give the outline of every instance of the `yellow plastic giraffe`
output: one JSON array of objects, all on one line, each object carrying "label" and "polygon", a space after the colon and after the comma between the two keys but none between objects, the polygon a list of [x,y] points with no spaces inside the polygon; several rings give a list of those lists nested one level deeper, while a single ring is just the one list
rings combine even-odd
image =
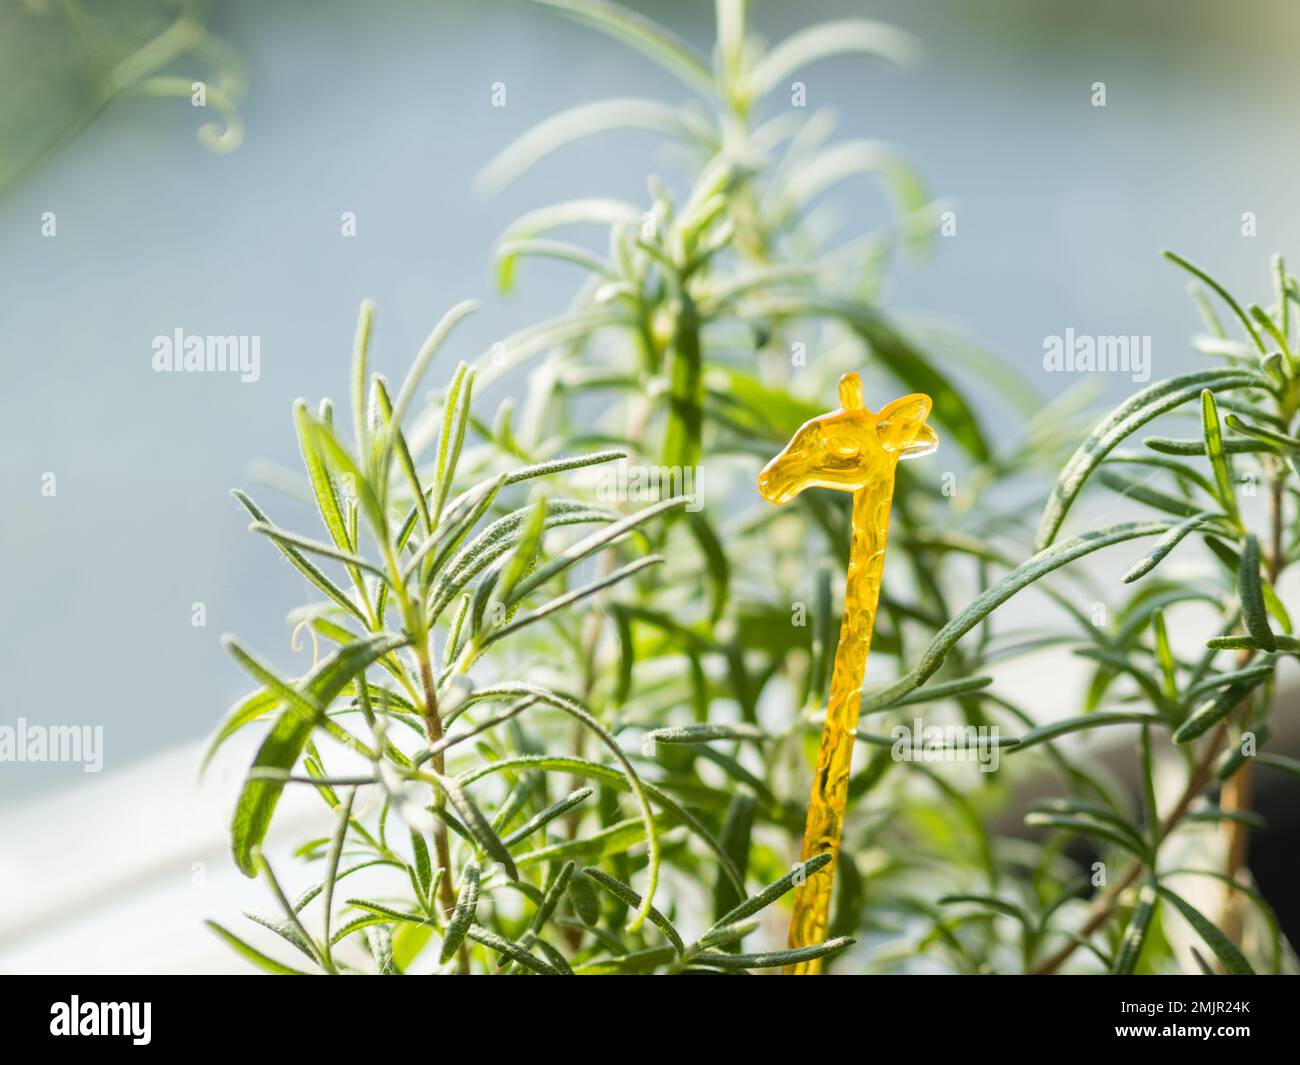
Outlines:
[{"label": "yellow plastic giraffe", "polygon": [[[861,692],[881,583],[897,461],[933,453],[938,443],[936,433],[924,422],[932,407],[931,397],[916,393],[893,401],[876,414],[865,408],[860,375],[847,372],[839,381],[840,409],[808,421],[760,474],[758,488],[767,501],[783,505],[807,487],[825,487],[853,493],[851,542],[843,618],[802,845],[801,862],[828,851],[833,861],[797,888],[789,935],[790,948],[815,945],[825,940],[834,872],[834,856],[838,849],[847,797],[851,758],[861,701]],[[788,966],[786,973],[815,974],[821,971],[820,959]]]}]

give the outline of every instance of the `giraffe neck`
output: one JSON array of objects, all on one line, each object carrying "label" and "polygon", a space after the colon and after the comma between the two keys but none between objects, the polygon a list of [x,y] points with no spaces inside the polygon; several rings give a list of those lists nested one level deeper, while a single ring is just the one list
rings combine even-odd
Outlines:
[{"label": "giraffe neck", "polygon": [[[862,685],[878,601],[892,498],[894,469],[888,469],[884,476],[854,494],[850,554],[843,621],[833,667],[830,691],[804,833],[801,860],[806,861],[822,853],[837,854],[848,793],[853,744],[860,711]],[[813,875],[799,890],[790,928],[790,947],[801,947],[821,942],[827,933],[834,864]],[[787,967],[787,973],[813,973],[820,970],[820,962],[814,961]]]},{"label": "giraffe neck", "polygon": [[853,703],[852,717],[856,725],[856,707],[859,700],[877,608],[888,532],[893,491],[893,469],[887,475],[853,493],[852,531],[845,592],[845,607],[835,660],[828,714],[837,702],[851,699]]},{"label": "giraffe neck", "polygon": [[843,619],[833,667],[829,696],[810,808],[808,831],[804,840],[804,859],[837,847],[847,791],[853,743],[860,710],[861,693],[880,589],[893,489],[893,469],[888,474],[854,494],[852,534]]}]

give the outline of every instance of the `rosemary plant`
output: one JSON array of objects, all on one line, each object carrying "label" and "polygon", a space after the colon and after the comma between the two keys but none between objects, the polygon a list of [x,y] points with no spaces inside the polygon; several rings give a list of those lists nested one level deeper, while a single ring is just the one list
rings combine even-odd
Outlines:
[{"label": "rosemary plant", "polygon": [[[1203,272],[1172,255],[1228,304],[1246,339],[1232,340],[1197,290],[1210,335],[1196,345],[1223,365],[1146,387],[1101,421],[1072,456],[1070,405],[1043,410],[1003,366],[954,339],[881,311],[881,286],[895,251],[923,248],[938,212],[900,152],[873,141],[834,142],[831,118],[782,99],[806,65],[846,51],[905,62],[916,49],[898,30],[856,18],[809,28],[768,49],[750,28],[744,0],[717,0],[718,42],[708,58],[642,16],[598,0],[534,0],[645,54],[685,84],[693,101],[601,100],[544,121],[487,164],[483,184],[499,189],[575,138],[624,125],[661,132],[679,168],[651,181],[645,204],[598,198],[541,207],[512,224],[500,243],[498,281],[508,291],[533,257],[572,263],[584,276],[566,312],[512,335],[457,372],[427,410],[414,401],[433,354],[466,308],[453,310],[423,348],[395,398],[367,366],[370,310],[363,308],[352,372],[350,444],[336,431],[329,404],[294,409],[309,481],[328,538],[288,533],[241,495],[254,523],[324,597],[294,617],[335,650],[299,679],[284,679],[234,641],[230,650],[258,687],[232,710],[213,747],[253,721],[269,725],[237,805],[232,842],[241,869],[266,876],[282,914],[255,917],[298,952],[292,966],[218,925],[213,927],[245,956],[269,971],[618,973],[748,971],[819,959],[837,971],[1169,971],[1185,958],[1230,972],[1295,968],[1271,912],[1244,868],[1253,769],[1300,770],[1264,745],[1279,657],[1300,650],[1275,584],[1299,550],[1293,500],[1297,440],[1296,284],[1278,260],[1271,305],[1243,308]],[[784,951],[785,895],[821,865],[796,861],[837,625],[833,576],[847,561],[849,506],[837,493],[808,493],[778,512],[753,490],[758,466],[824,405],[845,370],[861,372],[867,394],[930,393],[947,471],[901,470],[827,942]],[[293,902],[260,852],[285,788],[313,789],[334,813],[334,830],[295,852],[319,871]],[[921,709],[935,721],[998,729],[999,774],[898,756],[894,728]],[[997,690],[1000,664],[1048,648],[1070,649],[1092,664],[1078,706],[1022,707]],[[878,231],[843,239],[826,208],[833,185],[862,173],[883,177],[893,207]],[[1061,529],[1083,490],[1113,490],[1156,515],[1064,537]],[[1137,737],[1136,795],[1068,737],[1096,729]],[[1118,604],[1075,564],[1086,555],[1154,540],[1126,575]],[[1032,586],[1060,610],[1067,627],[995,627],[997,609]],[[985,378],[1023,431],[1015,441],[985,431],[961,377]],[[525,402],[476,417],[471,391],[530,364]],[[1016,786],[1049,775],[1059,791],[1008,832],[1003,814]],[[1151,420],[1199,414],[1195,436],[1132,440]],[[1202,575],[1173,577],[1167,558],[1206,545]],[[1034,542],[1041,495],[1026,496],[1045,466],[1059,475]],[[600,251],[555,236],[568,228],[601,232]]]},{"label": "rosemary plant", "polygon": [[[1008,752],[1012,756],[1068,732],[1137,723],[1140,796],[1138,803],[1095,776],[1061,762],[1070,794],[1038,804],[1025,820],[1056,835],[1083,834],[1099,849],[1113,875],[1104,878],[1077,920],[1070,917],[1076,882],[1057,883],[1046,862],[1001,880],[1000,894],[951,900],[987,913],[1007,914],[1019,925],[1023,964],[1035,973],[1055,973],[1082,947],[1115,974],[1169,967],[1168,935],[1152,936],[1160,915],[1179,915],[1209,950],[1189,950],[1202,970],[1242,974],[1280,970],[1284,956],[1277,922],[1266,900],[1252,886],[1245,864],[1247,831],[1258,819],[1249,809],[1250,783],[1256,764],[1300,776],[1300,762],[1258,750],[1267,741],[1279,657],[1300,648],[1275,585],[1298,549],[1293,497],[1300,400],[1292,323],[1300,294],[1280,255],[1274,258],[1272,302],[1242,307],[1217,280],[1179,255],[1165,256],[1197,278],[1191,290],[1209,333],[1195,345],[1223,365],[1158,382],[1134,395],[1100,421],[1062,469],[1040,523],[1035,555],[1003,577],[934,637],[914,671],[889,690],[893,700],[931,677],[953,645],[1018,590],[1100,548],[1154,536],[1157,541],[1121,578],[1133,590],[1119,606],[1114,626],[1084,623],[1070,645],[1097,664],[1079,715],[1028,730]],[[1061,540],[1061,527],[1080,492],[1094,482],[1155,512],[1147,520],[1123,522]],[[1141,450],[1121,447],[1155,418],[1192,410],[1200,430],[1189,438],[1143,437]],[[1200,576],[1162,579],[1156,568],[1197,538],[1208,548]],[[1183,885],[1206,879],[1220,888],[1212,917],[1187,900]],[[1230,339],[1201,287],[1208,286],[1229,310],[1244,338]],[[1222,846],[1209,845],[1195,831],[1207,823],[1222,831]],[[1258,911],[1257,935],[1245,935],[1243,905]],[[1210,621],[1188,622],[1192,603],[1211,608]],[[1172,789],[1164,802],[1158,772],[1163,758]]]},{"label": "rosemary plant", "polygon": [[[1259,819],[1249,809],[1250,779],[1256,765],[1297,776],[1300,762],[1259,750],[1267,740],[1279,657],[1300,649],[1275,583],[1298,551],[1293,485],[1298,401],[1293,322],[1300,292],[1278,256],[1271,304],[1242,306],[1210,275],[1171,252],[1166,255],[1200,281],[1191,290],[1209,332],[1195,347],[1223,365],[1158,382],[1134,395],[1098,422],[1061,471],[1039,525],[1034,554],[1019,565],[983,544],[957,548],[1007,572],[941,627],[900,680],[868,697],[865,709],[888,712],[946,688],[931,682],[967,646],[961,670],[978,673],[1013,654],[1052,645],[1067,647],[1096,665],[1076,711],[1038,725],[1029,712],[986,688],[971,695],[1014,734],[999,740],[1010,765],[1044,756],[1066,793],[1035,803],[1024,822],[1037,831],[1034,841],[995,836],[975,797],[934,776],[971,831],[971,847],[916,844],[905,860],[891,859],[873,879],[880,909],[904,916],[910,931],[879,954],[883,966],[920,949],[957,971],[1026,971],[1048,975],[1069,966],[1118,973],[1171,971],[1179,962],[1172,948],[1182,922],[1201,943],[1186,952],[1200,969],[1238,974],[1296,968],[1270,906],[1252,885],[1246,865],[1246,833]],[[1148,538],[1156,541],[1121,577],[1127,595],[1110,611],[1081,606],[1078,591],[1043,587],[1045,579],[1099,550]],[[1056,744],[1063,735],[1136,725],[1137,797],[1094,763]],[[1040,586],[1063,610],[1073,630],[994,633],[991,618],[1000,606],[1030,586]],[[1120,494],[1154,514],[1061,538],[1065,519],[1083,490],[1094,485]],[[1192,437],[1133,437],[1154,419],[1190,414],[1198,421]],[[1169,558],[1199,539],[1208,550],[1199,574],[1164,577]],[[1222,298],[1245,337],[1231,340],[1200,286]],[[918,810],[917,799],[895,795],[892,815],[905,821]],[[1199,884],[1209,884],[1210,913],[1186,897]],[[1082,837],[1098,861],[1088,866],[1067,844]],[[924,869],[940,890],[919,890],[915,874]]]},{"label": "rosemary plant", "polygon": [[[933,394],[939,431],[965,458],[970,484],[1009,480],[1054,446],[1050,431],[1031,423],[1025,434],[1039,446],[996,453],[960,386],[877,307],[884,271],[896,250],[923,247],[937,211],[901,152],[876,141],[831,142],[835,124],[828,113],[805,114],[779,100],[803,66],[842,52],[906,62],[916,50],[910,38],[887,26],[858,18],[812,27],[769,49],[748,28],[746,4],[722,0],[717,5],[719,39],[710,62],[666,30],[614,4],[539,1],[648,55],[691,89],[690,105],[624,99],[588,104],[546,120],[501,152],[483,171],[483,185],[498,189],[574,138],[623,125],[657,130],[670,141],[682,172],[650,180],[648,204],[593,198],[538,208],[511,225],[500,243],[498,281],[508,291],[529,258],[561,259],[587,274],[567,313],[506,338],[482,363],[489,376],[541,353],[521,415],[503,419],[491,432],[497,449],[531,462],[563,449],[616,446],[627,452],[628,483],[695,484],[698,506],[647,531],[671,565],[611,604],[587,631],[574,666],[585,700],[610,727],[638,729],[658,786],[688,798],[725,843],[737,869],[772,880],[796,858],[837,627],[830,573],[843,571],[850,539],[848,505],[814,492],[778,515],[753,490],[758,467],[824,405],[842,371],[862,371],[871,395],[918,389]],[[965,514],[957,525],[937,482],[920,483],[900,470],[894,520],[903,571],[886,579],[874,647],[878,656],[902,657],[910,629],[939,629],[951,616],[954,545],[986,541],[1021,518],[1014,508]],[[845,178],[882,177],[895,211],[880,231],[845,239],[831,222],[824,195]],[[871,929],[860,902],[856,841],[849,841],[837,936]],[[722,878],[685,852],[672,860],[689,881],[715,880],[714,918],[733,900]],[[958,697],[974,720],[984,713],[974,695],[988,680],[964,677],[934,687],[924,698]],[[1005,369],[945,337],[943,346],[991,380],[1006,382]],[[604,228],[607,254],[554,238],[557,229]],[[854,786],[857,796],[884,773],[887,761],[876,757]],[[1010,383],[1002,390],[1027,413],[1037,402]],[[784,935],[773,921],[769,943]]]},{"label": "rosemary plant", "polygon": [[[572,696],[511,673],[496,651],[588,598],[664,560],[647,554],[574,587],[569,579],[582,562],[690,500],[674,497],[625,516],[572,498],[507,499],[536,481],[623,457],[611,450],[502,469],[457,490],[475,373],[462,362],[445,394],[432,464],[421,467],[402,427],[424,372],[446,336],[473,305],[460,304],[434,330],[393,399],[382,375],[367,376],[371,308],[362,306],[352,372],[353,445],[340,440],[328,401],[314,415],[301,400],[293,411],[310,486],[328,541],[284,530],[241,491],[234,494],[253,519],[251,530],[266,537],[325,598],[301,614],[315,635],[338,646],[301,678],[285,679],[232,638],[226,647],[259,686],[230,712],[207,756],[245,725],[270,719],[238,800],[231,831],[234,857],[243,873],[266,876],[283,916],[248,915],[286,939],[317,971],[409,972],[436,935],[437,964],[462,973],[498,962],[538,974],[602,969],[600,937],[568,960],[558,945],[577,946],[586,925],[599,930],[598,886],[627,934],[638,934],[647,920],[669,947],[650,950],[655,964],[741,968],[772,966],[835,952],[845,943],[754,958],[717,952],[753,927],[752,917],[795,884],[795,872],[744,901],[688,945],[654,903],[664,830],[679,824],[714,849],[742,897],[744,883],[706,827],[669,795],[643,781],[613,736]],[[291,903],[260,849],[283,791],[289,784],[312,787],[335,814],[332,835],[306,842],[296,854],[322,864],[321,879]],[[606,762],[546,756],[555,744],[524,724],[550,711],[571,719],[605,750]],[[595,789],[584,785],[552,799],[544,773],[555,770],[599,784],[601,827],[558,842],[541,835],[555,821],[581,827]],[[398,897],[388,881],[376,897],[349,897],[337,906],[340,881],[381,867],[397,871]],[[619,854],[630,869],[634,850],[645,881],[643,895],[622,879],[577,863]],[[302,971],[273,958],[214,921],[212,928],[250,961],[273,973]],[[598,530],[553,551],[552,529],[586,524]],[[510,778],[484,801],[470,793],[472,784]],[[453,773],[448,764],[470,746],[478,752]],[[312,903],[320,910],[318,935],[306,928]],[[406,826],[399,840],[389,830],[393,818]],[[562,920],[577,917],[576,933],[565,933]]]},{"label": "rosemary plant", "polygon": [[[903,556],[885,581],[875,648],[894,657],[901,677],[864,697],[869,753],[850,786],[859,807],[846,832],[833,934],[862,936],[871,947],[840,958],[841,965],[886,970],[929,953],[946,969],[1056,972],[1083,942],[1094,967],[1156,971],[1174,964],[1169,935],[1149,936],[1162,911],[1183,914],[1224,969],[1242,968],[1242,899],[1261,908],[1267,965],[1280,965],[1281,948],[1272,914],[1242,874],[1250,764],[1240,748],[1218,764],[1228,738],[1262,741],[1274,662],[1232,631],[1243,563],[1245,599],[1285,617],[1272,584],[1292,549],[1283,541],[1287,435],[1295,418],[1287,303],[1294,289],[1279,265],[1273,308],[1238,313],[1259,366],[1208,317],[1214,337],[1197,345],[1228,360],[1228,367],[1152,386],[1122,406],[1070,457],[1068,404],[1047,411],[1015,389],[1002,365],[982,360],[977,369],[1020,408],[1022,435],[994,444],[947,371],[886,319],[875,303],[890,250],[920,242],[934,213],[902,157],[878,143],[828,144],[831,121],[783,107],[763,121],[760,106],[805,64],[844,51],[907,59],[912,45],[896,31],[859,19],[810,28],[769,50],[748,30],[745,3],[718,0],[718,38],[711,64],[666,30],[614,5],[576,0],[537,0],[654,58],[695,94],[688,107],[638,100],[589,104],[544,122],[489,163],[483,182],[498,188],[566,141],[620,124],[660,130],[686,165],[678,185],[652,178],[648,205],[589,199],[537,209],[510,227],[500,245],[500,283],[509,290],[525,256],[563,259],[589,274],[565,315],[513,336],[494,354],[507,363],[545,351],[521,419],[496,434],[499,448],[528,457],[567,444],[617,445],[661,475],[697,464],[705,509],[651,530],[655,546],[677,562],[653,588],[609,608],[616,654],[584,647],[584,690],[603,715],[646,730],[661,787],[687,795],[717,824],[741,869],[777,870],[794,858],[835,631],[829,576],[814,560],[844,565],[848,510],[811,494],[778,518],[751,491],[757,461],[819,410],[837,375],[848,368],[934,394],[941,435],[965,454],[956,494],[901,470],[894,519]],[[968,726],[1002,727],[1013,782],[1044,755],[1071,793],[1029,813],[1034,839],[997,837],[987,787],[896,756],[887,723],[923,704]],[[994,665],[1057,645],[1097,661],[1079,715],[1044,723],[991,688]],[[886,231],[839,243],[812,201],[843,176],[882,173],[901,213]],[[1146,801],[1137,809],[1097,765],[1054,741],[1093,728],[1139,725]],[[1099,591],[1071,562],[1143,535],[1161,539],[1129,575],[1138,589],[1110,626],[1093,622]],[[1067,508],[1104,459],[1096,481],[1177,519],[1126,523],[1056,542]],[[994,632],[990,613],[1029,585],[1038,585],[1085,634]],[[1155,442],[1143,453],[1115,449],[1130,432],[1207,391],[1204,441]],[[1227,589],[1148,575],[1175,545],[1196,533],[1220,561]],[[1171,650],[1170,621],[1185,603],[1215,604],[1222,640],[1188,662]],[[1064,467],[1036,543],[1027,543],[1032,515],[1007,500],[1007,489],[1059,455]],[[1247,480],[1273,500],[1267,535],[1251,540],[1222,451],[1261,465]],[[1178,877],[1225,881],[1221,932],[1178,891]],[[1084,879],[1063,852],[1073,832],[1112,853]],[[551,239],[554,229],[588,224],[607,228],[607,255]],[[1185,830],[1209,822],[1224,826],[1229,857],[1206,869],[1207,841]],[[1165,763],[1177,793],[1155,811],[1155,765]],[[1184,870],[1158,877],[1179,825]],[[970,366],[971,353],[931,334],[927,342]],[[1141,472],[1173,477],[1172,491],[1135,477]],[[1193,454],[1209,454],[1213,477],[1195,472]],[[1067,589],[1040,583],[1053,572],[1074,582]],[[1237,654],[1226,673],[1215,656],[1226,647]],[[980,594],[960,609],[972,575]],[[1220,805],[1203,796],[1222,777]],[[1263,755],[1273,768],[1295,768],[1285,758]]]}]

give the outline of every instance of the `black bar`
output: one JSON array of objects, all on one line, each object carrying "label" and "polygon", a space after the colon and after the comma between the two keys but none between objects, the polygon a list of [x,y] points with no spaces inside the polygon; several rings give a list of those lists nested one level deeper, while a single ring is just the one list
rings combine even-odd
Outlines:
[{"label": "black bar", "polygon": [[[332,1053],[375,1040],[383,1017],[398,1018],[404,1038],[439,1037],[491,1042],[491,1014],[510,1015],[515,1039],[529,1028],[528,1009],[539,1013],[532,1024],[554,1022],[571,1029],[564,1042],[576,1053],[605,1024],[626,1036],[636,1031],[637,1058],[678,1055],[691,1041],[674,1016],[691,1016],[701,1004],[696,983],[687,1001],[681,984],[668,983],[630,995],[611,984],[558,991],[554,1000],[536,988],[513,1003],[504,983],[490,992],[461,981],[432,988],[427,980],[283,980],[169,976],[11,978],[0,983],[0,1010],[8,1047],[115,1044],[130,1052],[203,1048],[204,1054],[296,1050],[328,1043]],[[839,1052],[851,1054],[858,1038],[878,1047],[877,1035],[902,1040],[913,1046],[956,1047],[978,1037],[985,1052],[996,1050],[997,1040],[1073,1055],[1094,1048],[1124,1045],[1183,1049],[1199,1044],[1219,1053],[1239,1046],[1254,1051],[1290,1044],[1297,1014],[1294,984],[1277,980],[1208,980],[1190,977],[1093,977],[1009,978],[873,977],[868,987],[841,980],[830,1002],[842,1002],[842,1030],[828,1022],[826,989],[814,980],[773,980],[721,985],[708,995],[718,1009],[715,1034],[730,1043],[738,1036],[762,1041],[780,1033],[802,1040],[798,1017],[805,1008]],[[78,1013],[75,1034],[66,1033],[75,997]],[[638,1017],[637,998],[649,1003],[651,1016]],[[745,994],[750,1000],[740,1015],[730,1013]],[[116,1025],[120,1034],[83,1034]],[[619,1043],[601,1043],[606,1054]]]}]

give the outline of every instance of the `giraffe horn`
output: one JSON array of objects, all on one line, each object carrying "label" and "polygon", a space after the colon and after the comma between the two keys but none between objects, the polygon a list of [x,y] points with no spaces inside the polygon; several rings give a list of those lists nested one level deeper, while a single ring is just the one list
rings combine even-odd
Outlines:
[{"label": "giraffe horn", "polygon": [[855,372],[849,372],[842,375],[839,382],[838,389],[839,402],[842,409],[847,410],[862,409],[864,405],[863,389],[860,376]]}]

